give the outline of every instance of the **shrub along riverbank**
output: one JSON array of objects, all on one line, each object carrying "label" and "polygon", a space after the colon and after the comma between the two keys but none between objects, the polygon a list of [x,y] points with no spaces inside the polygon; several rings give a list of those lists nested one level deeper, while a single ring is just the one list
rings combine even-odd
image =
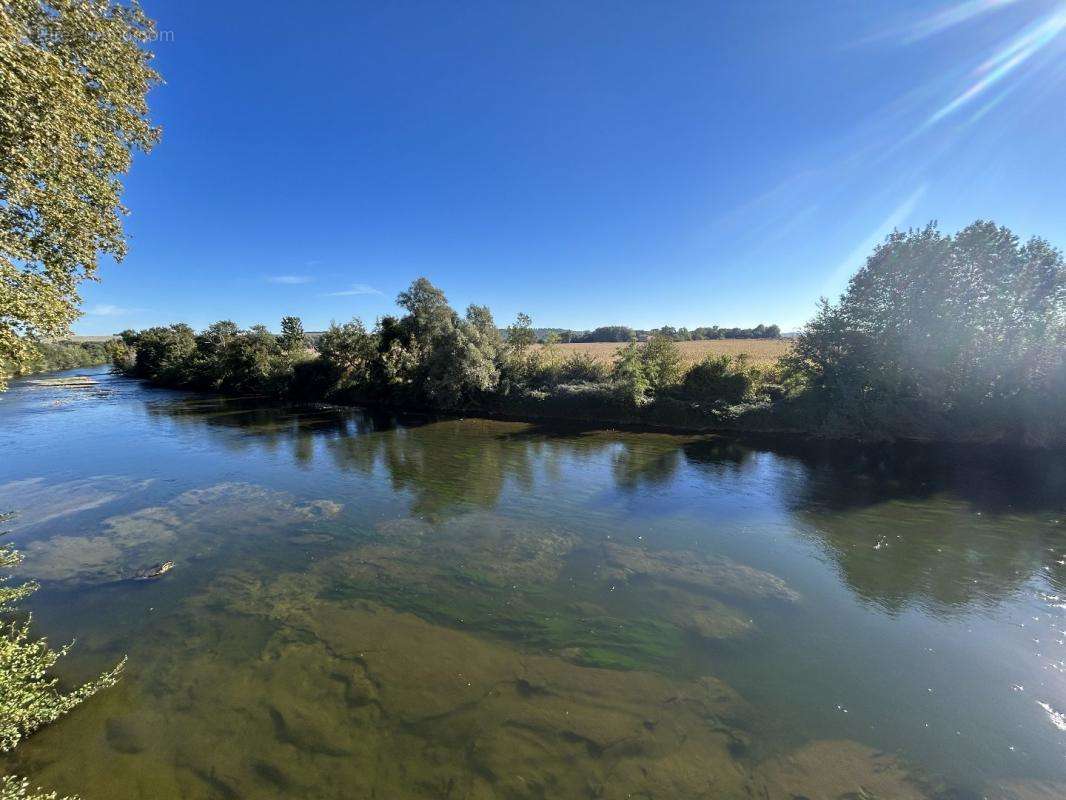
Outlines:
[{"label": "shrub along riverbank", "polygon": [[14,367],[0,363],[0,373],[16,377],[33,374],[102,365],[112,361],[112,351],[107,342],[53,342],[35,344],[35,354],[26,362]]},{"label": "shrub along riverbank", "polygon": [[124,372],[163,385],[245,394],[264,394],[293,400],[382,405],[398,408],[702,430],[790,433],[871,440],[910,439],[1007,443],[1049,447],[1066,446],[1066,293],[1062,255],[1040,239],[1021,244],[1007,229],[979,221],[954,236],[941,235],[934,226],[889,236],[854,277],[837,305],[824,301],[819,314],[801,333],[792,352],[771,366],[757,366],[740,357],[713,356],[688,367],[675,342],[664,334],[622,347],[611,365],[579,353],[564,356],[550,344],[536,349],[530,319],[524,315],[502,337],[488,308],[472,305],[460,316],[431,282],[421,277],[396,299],[404,315],[383,317],[371,331],[358,320],[331,327],[311,345],[296,317],[285,318],[280,337],[259,325],[245,331],[224,320],[197,334],[187,324],[124,332],[113,346],[114,363]]}]

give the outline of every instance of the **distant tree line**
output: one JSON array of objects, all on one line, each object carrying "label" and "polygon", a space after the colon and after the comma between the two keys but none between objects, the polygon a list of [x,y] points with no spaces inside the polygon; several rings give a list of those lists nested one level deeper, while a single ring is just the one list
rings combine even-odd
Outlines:
[{"label": "distant tree line", "polygon": [[111,363],[111,349],[106,342],[39,342],[27,356],[17,363],[7,363],[0,359],[0,372],[13,377],[32,374],[100,365]]},{"label": "distant tree line", "polygon": [[693,328],[665,326],[657,329],[635,329],[621,325],[602,326],[590,331],[579,331],[555,328],[538,328],[534,330],[537,341],[544,343],[552,336],[560,343],[586,343],[609,342],[624,343],[630,341],[644,342],[657,335],[675,341],[693,341],[731,339],[778,339],[782,336],[780,326],[760,324],[752,328],[710,326]]},{"label": "distant tree line", "polygon": [[611,365],[554,347],[564,338],[551,331],[541,348],[531,319],[523,313],[502,332],[487,307],[472,305],[458,314],[439,289],[421,277],[396,299],[403,315],[384,317],[370,330],[359,320],[333,325],[312,342],[295,316],[284,319],[280,337],[259,325],[244,331],[230,321],[218,322],[198,334],[184,324],[123,333],[114,347],[115,364],[127,372],[162,384],[310,400],[384,404],[399,407],[656,424],[690,428],[734,428],[880,439],[914,438],[1066,445],[1066,294],[1062,254],[1038,238],[1023,244],[1006,229],[981,221],[950,237],[933,227],[890,235],[861,268],[837,304],[826,303],[798,337],[792,353],[770,368],[753,366],[744,357],[712,356],[694,365],[684,364],[673,328],[651,331],[643,343],[623,325],[600,329],[596,341],[622,342]]}]

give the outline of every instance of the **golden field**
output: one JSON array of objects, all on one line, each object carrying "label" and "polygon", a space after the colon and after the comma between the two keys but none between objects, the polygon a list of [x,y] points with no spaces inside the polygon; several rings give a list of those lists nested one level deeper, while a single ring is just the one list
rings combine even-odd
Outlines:
[{"label": "golden field", "polygon": [[[677,342],[687,364],[695,363],[712,354],[722,354],[737,355],[745,352],[755,365],[769,365],[790,351],[792,344],[790,339],[723,339],[712,340]],[[624,345],[617,343],[588,343],[584,344],[556,344],[560,356],[564,358],[575,352],[589,353],[599,361],[608,362],[612,361],[617,350]],[[537,349],[543,349],[544,345],[538,345]]]}]

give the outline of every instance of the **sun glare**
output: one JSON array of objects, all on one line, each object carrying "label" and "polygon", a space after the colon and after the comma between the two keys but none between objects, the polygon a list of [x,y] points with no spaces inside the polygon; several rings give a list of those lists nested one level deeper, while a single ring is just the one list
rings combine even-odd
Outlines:
[{"label": "sun glare", "polygon": [[[1024,68],[1034,66],[1033,58],[1065,40],[1062,35],[1066,28],[1066,2],[1061,2],[1050,12],[1033,21],[1019,33],[1008,40],[970,73],[971,84],[933,114],[925,125],[932,125],[949,116],[963,107],[984,99],[984,105],[977,110],[977,117],[999,101],[1012,86],[1006,82],[1013,76],[1016,82],[1023,77]],[[1001,0],[984,0],[979,11],[971,1],[956,7],[959,12],[952,17],[952,22],[942,24],[937,30],[962,22],[981,12],[1008,5]],[[989,97],[991,90],[1001,88],[1000,94]],[[939,17],[946,19],[952,12],[943,12]]]}]

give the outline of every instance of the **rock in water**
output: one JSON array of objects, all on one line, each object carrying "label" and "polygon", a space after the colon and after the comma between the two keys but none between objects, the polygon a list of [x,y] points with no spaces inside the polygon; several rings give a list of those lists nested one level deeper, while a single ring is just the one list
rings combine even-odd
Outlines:
[{"label": "rock in water", "polygon": [[148,580],[160,577],[170,571],[174,566],[174,561],[166,561],[138,571],[134,576],[134,580]]},{"label": "rock in water", "polygon": [[51,387],[61,387],[76,388],[93,386],[97,385],[97,381],[90,376],[79,375],[75,376],[71,376],[52,378],[44,378],[28,380],[25,383],[32,386]]}]

